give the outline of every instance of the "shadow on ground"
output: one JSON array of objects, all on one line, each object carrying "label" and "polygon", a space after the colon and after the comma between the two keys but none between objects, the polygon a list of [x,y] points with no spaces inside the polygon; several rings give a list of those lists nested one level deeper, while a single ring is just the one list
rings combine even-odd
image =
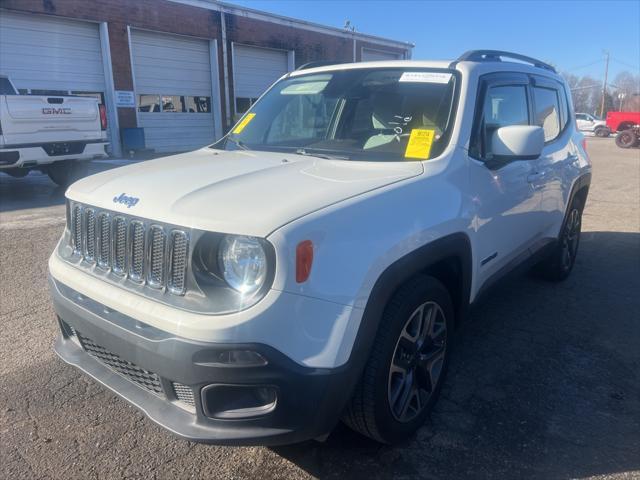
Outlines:
[{"label": "shadow on ground", "polygon": [[442,396],[428,422],[413,439],[400,446],[381,446],[354,433],[341,424],[324,444],[313,442],[273,449],[312,475],[321,478],[386,478],[397,477],[454,478],[471,477],[526,478],[570,478],[624,472],[640,472],[640,233],[588,232],[583,234],[580,254],[573,275],[562,284],[550,284],[528,277],[515,278],[491,294],[460,329],[447,381]]}]

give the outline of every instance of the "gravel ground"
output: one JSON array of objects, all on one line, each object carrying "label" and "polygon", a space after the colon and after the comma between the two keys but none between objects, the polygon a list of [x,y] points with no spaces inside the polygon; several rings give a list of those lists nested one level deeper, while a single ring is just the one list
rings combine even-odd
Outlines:
[{"label": "gravel ground", "polygon": [[33,174],[19,180],[0,175],[0,319],[5,329],[0,338],[0,477],[8,479],[31,478],[289,478],[545,478],[640,478],[640,150],[619,150],[610,139],[591,138],[587,146],[594,162],[594,179],[584,217],[582,244],[572,277],[558,286],[526,277],[516,278],[492,293],[461,329],[443,394],[428,422],[411,441],[396,447],[380,446],[339,425],[325,443],[312,442],[279,448],[236,448],[199,445],[176,439],[145,418],[141,413],[58,359],[51,348],[57,330],[47,288],[47,259],[59,236],[64,220],[63,192],[52,185],[46,176]]}]

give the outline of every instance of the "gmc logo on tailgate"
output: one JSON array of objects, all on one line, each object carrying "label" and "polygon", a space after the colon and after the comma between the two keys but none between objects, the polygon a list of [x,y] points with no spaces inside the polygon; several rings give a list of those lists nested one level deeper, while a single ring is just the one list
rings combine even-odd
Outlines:
[{"label": "gmc logo on tailgate", "polygon": [[70,108],[63,107],[59,108],[51,107],[44,107],[46,108],[42,108],[42,113],[45,115],[68,115],[72,113],[72,109]]}]

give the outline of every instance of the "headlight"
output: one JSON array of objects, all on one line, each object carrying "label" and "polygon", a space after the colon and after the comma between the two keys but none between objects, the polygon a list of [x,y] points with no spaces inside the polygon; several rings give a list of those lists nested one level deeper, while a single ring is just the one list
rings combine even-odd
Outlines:
[{"label": "headlight", "polygon": [[224,279],[232,288],[245,295],[254,293],[262,287],[267,275],[267,257],[264,249],[260,241],[253,237],[228,235],[221,241],[218,253],[218,259],[220,270]]}]

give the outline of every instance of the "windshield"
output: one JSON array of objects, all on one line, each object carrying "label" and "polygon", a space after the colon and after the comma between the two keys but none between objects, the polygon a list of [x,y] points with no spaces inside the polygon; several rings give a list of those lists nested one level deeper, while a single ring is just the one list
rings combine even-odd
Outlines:
[{"label": "windshield", "polygon": [[291,77],[278,82],[254,105],[221,143],[223,148],[290,152],[332,158],[373,161],[403,161],[409,159],[430,159],[444,151],[452,121],[456,75],[451,71],[397,68],[379,69],[356,69]]}]

